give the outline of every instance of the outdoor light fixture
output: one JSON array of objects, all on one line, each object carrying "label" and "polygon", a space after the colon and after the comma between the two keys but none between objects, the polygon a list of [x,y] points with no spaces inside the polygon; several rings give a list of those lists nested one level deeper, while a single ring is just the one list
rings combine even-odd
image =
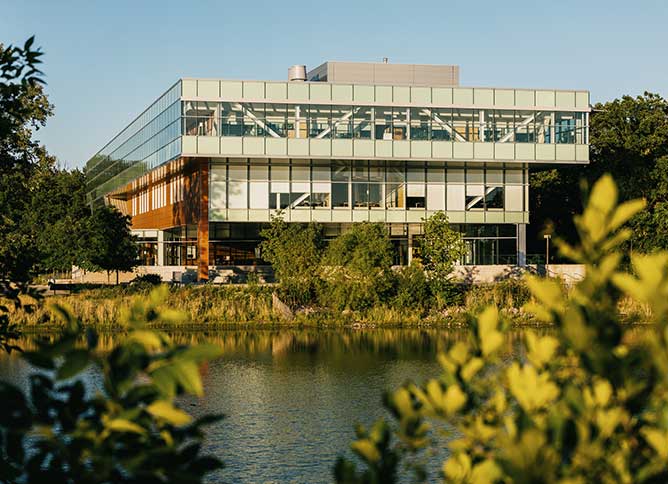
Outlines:
[{"label": "outdoor light fixture", "polygon": [[545,264],[546,268],[546,273],[547,271],[547,266],[549,263],[549,245],[551,237],[551,234],[546,234],[545,233],[544,238],[546,241],[546,260]]}]

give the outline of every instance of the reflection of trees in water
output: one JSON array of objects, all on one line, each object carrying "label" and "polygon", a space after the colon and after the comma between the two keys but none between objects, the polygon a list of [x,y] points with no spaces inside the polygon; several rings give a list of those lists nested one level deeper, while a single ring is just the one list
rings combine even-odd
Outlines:
[{"label": "reflection of trees in water", "polygon": [[[371,330],[329,329],[287,329],[265,330],[261,329],[231,330],[208,332],[200,331],[169,333],[175,343],[187,345],[205,342],[214,343],[222,348],[224,357],[267,357],[279,360],[285,358],[305,358],[316,357],[331,360],[344,360],[352,355],[372,355],[376,358],[385,359],[425,357],[433,356],[458,341],[466,340],[471,329],[375,329]],[[521,352],[523,336],[527,329],[516,329],[508,333],[504,352],[509,356],[514,356]],[[17,343],[23,350],[34,350],[38,339],[52,340],[55,335],[25,335]],[[123,337],[123,333],[99,333],[99,348],[101,352],[109,351],[117,338]],[[639,327],[629,333],[631,341],[641,336],[647,328]],[[545,332],[550,329],[541,328],[534,331]]]}]

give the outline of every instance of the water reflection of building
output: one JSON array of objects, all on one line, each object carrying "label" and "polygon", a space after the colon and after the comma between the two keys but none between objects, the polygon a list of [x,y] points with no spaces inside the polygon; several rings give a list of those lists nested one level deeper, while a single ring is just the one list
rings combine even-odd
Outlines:
[{"label": "water reflection of building", "polygon": [[140,240],[142,261],[147,265],[184,271],[188,266],[201,279],[207,279],[210,268],[261,263],[259,232],[277,210],[283,210],[286,220],[293,223],[322,222],[327,237],[335,237],[353,223],[371,221],[387,223],[398,263],[409,261],[415,239],[420,237],[423,217],[445,210],[453,226],[464,235],[469,249],[463,264],[525,264],[525,227],[529,220],[528,177],[529,165],[588,163],[589,92],[569,90],[474,88],[459,86],[458,66],[438,66],[328,62],[309,72],[291,67],[289,82],[209,79],[181,79],[87,162],[88,191],[91,203],[111,203],[132,217],[133,227]]}]

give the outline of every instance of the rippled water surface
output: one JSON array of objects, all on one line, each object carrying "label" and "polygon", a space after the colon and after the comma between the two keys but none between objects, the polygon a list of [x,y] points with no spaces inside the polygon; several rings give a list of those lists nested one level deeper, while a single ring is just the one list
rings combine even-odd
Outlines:
[{"label": "rippled water surface", "polygon": [[[421,381],[438,374],[435,354],[450,342],[467,337],[465,331],[425,330],[331,330],[277,331],[251,330],[202,333],[174,334],[174,338],[178,343],[208,341],[221,345],[224,356],[202,368],[205,397],[183,402],[191,414],[223,413],[228,417],[208,429],[206,446],[209,453],[215,453],[227,466],[212,478],[211,482],[249,483],[262,482],[286,482],[315,483],[332,481],[332,468],[337,456],[343,453],[350,455],[349,446],[354,437],[355,423],[370,424],[384,414],[381,403],[382,393],[410,379]],[[0,356],[0,379],[23,383],[31,369],[16,356]],[[103,346],[112,346],[114,335],[102,337]],[[88,374],[89,383],[93,386],[100,383],[96,374]],[[508,353],[513,354],[514,338],[508,340]],[[32,346],[28,338],[22,345]]]}]

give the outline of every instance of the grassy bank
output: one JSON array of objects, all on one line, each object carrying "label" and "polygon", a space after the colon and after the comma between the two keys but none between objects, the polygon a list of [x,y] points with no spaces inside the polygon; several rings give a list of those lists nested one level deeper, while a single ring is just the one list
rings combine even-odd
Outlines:
[{"label": "grassy bank", "polygon": [[[185,322],[170,327],[174,329],[222,329],[227,327],[288,325],[297,326],[324,326],[328,327],[347,326],[376,327],[464,326],[485,307],[492,304],[499,307],[506,320],[515,325],[533,325],[533,319],[521,309],[532,298],[524,281],[509,280],[503,282],[460,287],[448,303],[433,304],[428,307],[401,307],[389,305],[379,305],[367,309],[354,311],[317,307],[299,308],[294,311],[294,318],[288,321],[274,311],[272,305],[272,287],[255,285],[241,286],[194,286],[172,287],[165,305],[186,314]],[[151,286],[118,286],[90,289],[67,295],[49,296],[32,311],[19,310],[12,313],[12,320],[26,331],[45,331],[57,329],[61,324],[50,307],[53,303],[67,306],[87,325],[110,330],[120,329],[119,316],[137,298],[146,297],[150,292]],[[620,312],[627,322],[645,322],[651,319],[650,309],[624,298],[620,303]]]},{"label": "grassy bank", "polygon": [[[258,286],[228,286],[224,287],[208,286],[171,287],[165,306],[185,314],[185,322],[178,325],[184,328],[193,325],[202,325],[214,327],[222,327],[227,325],[260,324],[278,323],[278,318],[272,313],[272,303],[271,288]],[[147,286],[116,286],[85,290],[67,295],[50,296],[36,306],[36,310],[29,312],[21,310],[13,312],[11,319],[27,331],[32,330],[55,329],[61,324],[54,314],[51,305],[56,304],[67,306],[86,325],[107,329],[119,329],[119,316],[138,298],[147,297],[153,287]]]}]

